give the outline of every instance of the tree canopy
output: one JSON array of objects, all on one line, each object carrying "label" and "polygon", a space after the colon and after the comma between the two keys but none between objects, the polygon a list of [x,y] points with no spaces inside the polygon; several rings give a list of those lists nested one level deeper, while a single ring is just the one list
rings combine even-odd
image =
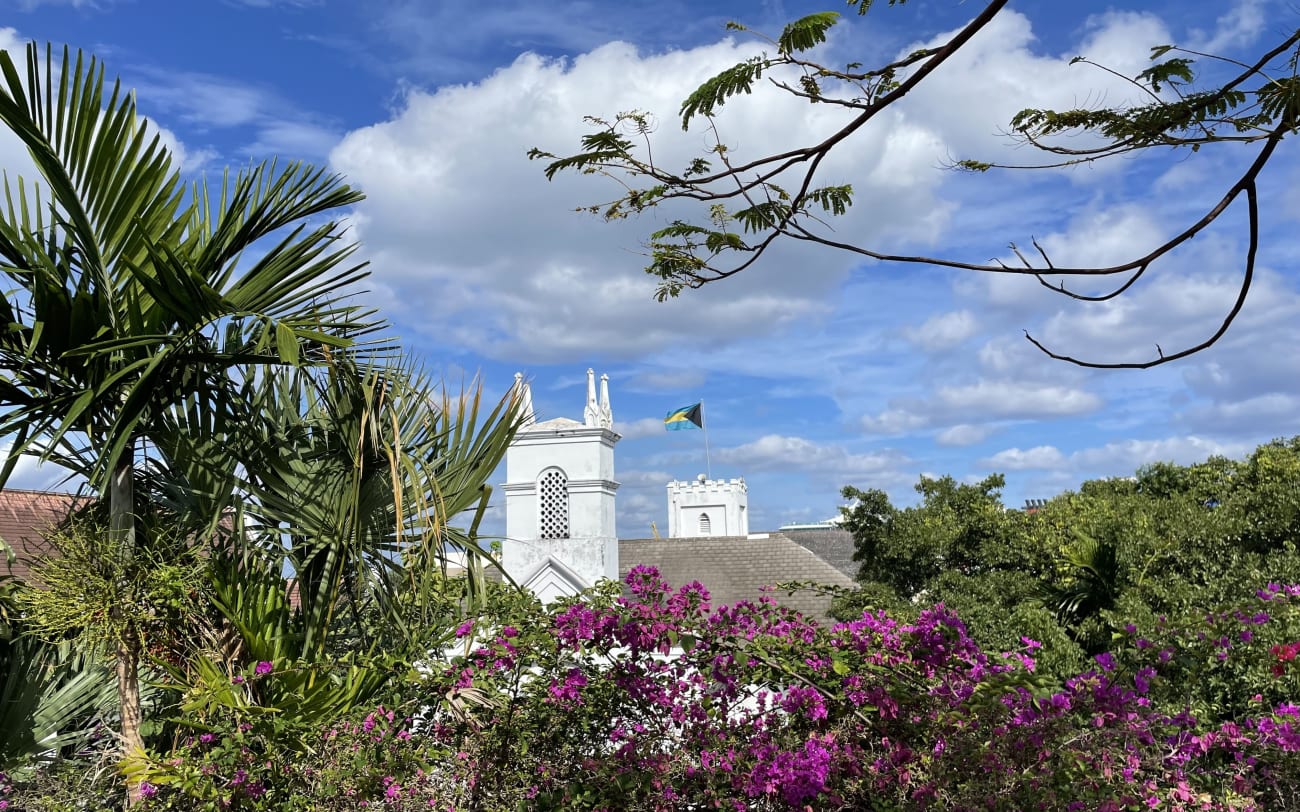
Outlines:
[{"label": "tree canopy", "polygon": [[[941,602],[963,616],[975,638],[990,647],[1009,649],[1026,633],[1044,642],[1043,666],[1065,675],[1090,656],[1110,649],[1130,624],[1186,626],[1221,605],[1249,599],[1265,583],[1300,578],[1300,437],[1263,444],[1243,461],[1216,457],[1189,466],[1158,462],[1139,469],[1133,477],[1093,480],[1026,510],[1007,509],[1001,502],[1002,476],[996,474],[972,485],[947,478],[923,479],[915,486],[922,499],[915,507],[896,508],[882,491],[844,488],[844,495],[855,500],[844,512],[844,527],[853,534],[862,591],[842,598],[838,612],[847,617],[867,605],[908,613]],[[1251,685],[1222,674],[1212,687],[1189,688],[1190,693],[1219,709],[1245,706]]]},{"label": "tree canopy", "polygon": [[[658,299],[735,276],[760,262],[776,244],[794,241],[826,246],[884,262],[933,265],[975,272],[1028,275],[1059,294],[1083,302],[1107,301],[1123,295],[1173,251],[1199,235],[1237,203],[1245,207],[1247,235],[1237,295],[1204,340],[1136,362],[1113,362],[1076,357],[1057,352],[1027,333],[1028,341],[1052,358],[1088,367],[1147,369],[1209,348],[1225,334],[1242,308],[1254,279],[1260,239],[1258,181],[1286,136],[1295,132],[1300,111],[1300,29],[1280,32],[1245,61],[1166,43],[1152,43],[1149,67],[1124,77],[1134,99],[1059,110],[1026,108],[1008,122],[1007,135],[1035,151],[1041,159],[1017,165],[999,164],[972,156],[955,158],[951,166],[970,171],[1063,167],[1111,161],[1155,151],[1195,155],[1220,146],[1254,149],[1254,158],[1212,201],[1159,246],[1111,266],[1077,266],[1058,261],[1030,235],[1031,251],[1010,245],[1017,262],[970,262],[961,259],[892,253],[834,234],[831,221],[846,214],[859,196],[873,194],[843,178],[827,178],[827,159],[834,153],[850,149],[868,128],[889,126],[882,114],[926,82],[1010,5],[1008,0],[992,0],[979,7],[968,22],[936,43],[871,66],[859,61],[832,63],[823,48],[843,16],[827,10],[792,21],[775,37],[756,33],[769,49],[722,71],[688,93],[677,112],[682,128],[701,128],[709,146],[684,166],[667,166],[655,160],[655,119],[651,111],[633,110],[586,118],[593,129],[581,139],[580,150],[567,156],[534,147],[529,156],[544,161],[548,179],[564,171],[601,175],[616,181],[618,195],[584,209],[613,221],[664,207],[672,221],[651,233],[645,243],[646,271],[659,279]],[[727,130],[725,112],[762,94],[784,95],[844,114],[836,130],[758,156],[743,156],[731,145],[743,134]],[[1065,279],[1096,279],[1108,286],[1099,292],[1079,291]],[[870,0],[848,0],[858,16],[878,11]],[[1075,59],[1116,77],[1117,71],[1081,56]],[[750,32],[742,23],[729,23],[730,30]],[[891,12],[905,5],[905,0],[890,0]]]}]

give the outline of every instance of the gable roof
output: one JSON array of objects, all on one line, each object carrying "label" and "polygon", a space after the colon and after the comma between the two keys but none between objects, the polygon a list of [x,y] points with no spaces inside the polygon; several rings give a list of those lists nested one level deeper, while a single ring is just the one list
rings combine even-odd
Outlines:
[{"label": "gable roof", "polygon": [[[756,601],[764,594],[762,587],[790,581],[808,581],[831,586],[852,587],[856,585],[850,577],[783,533],[722,537],[619,540],[620,577],[624,578],[633,567],[642,564],[656,566],[663,579],[675,589],[689,582],[698,581],[708,589],[713,607],[745,600]],[[815,618],[827,618],[831,598],[802,590],[792,595],[782,592],[769,593],[778,603]]]},{"label": "gable roof", "polygon": [[842,528],[819,528],[815,529],[794,529],[780,531],[785,535],[851,579],[855,578],[859,570],[859,564],[853,560],[855,545],[852,533]]},{"label": "gable roof", "polygon": [[0,576],[7,573],[25,581],[29,575],[29,561],[44,554],[45,542],[42,534],[66,519],[72,509],[84,498],[72,494],[24,490],[6,489],[0,492],[0,538],[13,548],[18,559],[9,567],[0,556]]},{"label": "gable roof", "polygon": [[548,556],[519,581],[520,586],[534,593],[545,605],[557,599],[580,594],[591,586],[577,573],[554,556]]}]

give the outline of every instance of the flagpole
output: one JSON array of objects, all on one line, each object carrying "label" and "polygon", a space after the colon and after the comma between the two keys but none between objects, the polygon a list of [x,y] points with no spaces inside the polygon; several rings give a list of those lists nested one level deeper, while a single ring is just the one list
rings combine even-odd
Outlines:
[{"label": "flagpole", "polygon": [[701,419],[704,436],[706,455],[706,470],[707,478],[711,480],[711,468],[709,448],[707,428],[707,419],[705,415],[703,398],[700,402]]}]

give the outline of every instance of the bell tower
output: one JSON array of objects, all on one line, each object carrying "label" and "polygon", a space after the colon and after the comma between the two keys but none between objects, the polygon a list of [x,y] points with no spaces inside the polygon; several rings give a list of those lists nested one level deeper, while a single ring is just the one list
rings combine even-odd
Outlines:
[{"label": "bell tower", "polygon": [[587,370],[587,396],[582,423],[562,416],[537,423],[533,413],[531,387],[521,374],[516,374],[517,397],[523,412],[523,424],[506,454],[506,537],[502,547],[502,566],[522,586],[528,586],[545,602],[586,589],[602,578],[618,580],[618,546],[615,517],[614,447],[620,437],[614,430],[607,375],[601,375],[598,397],[595,371]]}]

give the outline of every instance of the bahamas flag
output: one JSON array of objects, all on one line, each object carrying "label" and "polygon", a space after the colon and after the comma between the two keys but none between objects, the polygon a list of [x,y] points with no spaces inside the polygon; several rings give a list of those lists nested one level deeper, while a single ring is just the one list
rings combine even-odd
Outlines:
[{"label": "bahamas flag", "polygon": [[697,403],[692,405],[680,408],[669,412],[665,418],[665,426],[667,430],[679,430],[703,428],[702,403]]}]

